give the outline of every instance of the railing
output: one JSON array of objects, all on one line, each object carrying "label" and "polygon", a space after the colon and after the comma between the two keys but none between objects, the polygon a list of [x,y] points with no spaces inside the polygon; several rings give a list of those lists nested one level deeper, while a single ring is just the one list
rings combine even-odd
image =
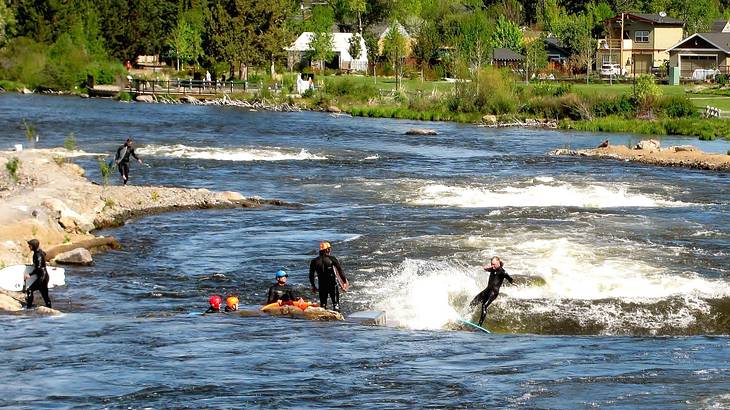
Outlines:
[{"label": "railing", "polygon": [[616,49],[631,50],[633,47],[633,41],[630,39],[626,39],[622,40],[617,38],[613,38],[609,39],[598,39],[598,48],[607,50],[610,49]]},{"label": "railing", "polygon": [[[173,94],[212,95],[222,93],[239,93],[254,92],[258,91],[262,88],[262,84],[254,84],[244,81],[227,81],[223,82],[219,81],[193,80],[153,80],[131,79],[125,87],[127,91],[138,94]],[[271,92],[278,92],[280,88],[278,85],[271,88]]]}]

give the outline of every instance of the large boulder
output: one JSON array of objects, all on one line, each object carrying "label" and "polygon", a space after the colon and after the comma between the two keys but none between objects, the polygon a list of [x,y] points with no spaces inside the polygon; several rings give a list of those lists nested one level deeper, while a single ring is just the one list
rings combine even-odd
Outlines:
[{"label": "large boulder", "polygon": [[496,115],[492,115],[490,114],[488,115],[484,115],[482,118],[482,120],[485,124],[490,125],[495,125],[498,123],[498,119]]},{"label": "large boulder", "polygon": [[327,112],[334,113],[338,114],[341,113],[341,109],[339,107],[335,106],[330,106],[327,108]]},{"label": "large boulder", "polygon": [[54,259],[54,263],[64,264],[87,265],[93,264],[93,260],[90,251],[84,248],[77,248],[70,251],[62,253],[58,255]]},{"label": "large boulder", "polygon": [[412,128],[405,132],[406,135],[438,135],[438,133],[436,130],[424,128]]},{"label": "large boulder", "polygon": [[243,195],[238,192],[230,191],[225,191],[220,194],[220,195],[224,200],[232,202],[244,200],[245,198]]},{"label": "large boulder", "polygon": [[155,102],[154,97],[151,95],[138,95],[134,98],[136,102],[153,103]]},{"label": "large boulder", "polygon": [[50,198],[43,201],[41,205],[49,210],[52,218],[58,220],[60,225],[68,232],[89,232],[95,228],[93,222],[69,208],[64,202],[56,198]]},{"label": "large boulder", "polygon": [[652,139],[648,139],[650,140],[643,140],[638,143],[635,148],[635,149],[640,150],[655,150],[660,148],[660,143],[658,140]]},{"label": "large boulder", "polygon": [[4,294],[0,294],[0,311],[13,312],[22,310],[22,305],[19,301],[12,297],[8,295]]}]

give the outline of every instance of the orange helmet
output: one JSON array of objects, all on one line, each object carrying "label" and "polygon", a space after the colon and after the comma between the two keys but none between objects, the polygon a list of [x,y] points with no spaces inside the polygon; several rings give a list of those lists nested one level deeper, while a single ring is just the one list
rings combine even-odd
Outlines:
[{"label": "orange helmet", "polygon": [[236,297],[234,296],[230,296],[226,298],[226,305],[230,308],[232,308],[238,305],[239,301],[240,300]]},{"label": "orange helmet", "polygon": [[330,243],[325,241],[320,243],[319,248],[321,250],[326,250],[331,248],[331,247]]}]

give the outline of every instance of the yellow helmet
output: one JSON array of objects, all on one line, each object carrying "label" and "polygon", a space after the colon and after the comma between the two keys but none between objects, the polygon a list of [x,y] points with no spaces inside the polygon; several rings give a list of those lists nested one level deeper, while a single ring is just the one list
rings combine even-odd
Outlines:
[{"label": "yellow helmet", "polygon": [[232,308],[238,305],[239,301],[239,300],[237,297],[233,296],[228,296],[230,297],[226,298],[226,305],[230,308]]},{"label": "yellow helmet", "polygon": [[326,250],[331,248],[331,247],[330,243],[325,241],[326,242],[321,242],[319,246],[320,250]]}]

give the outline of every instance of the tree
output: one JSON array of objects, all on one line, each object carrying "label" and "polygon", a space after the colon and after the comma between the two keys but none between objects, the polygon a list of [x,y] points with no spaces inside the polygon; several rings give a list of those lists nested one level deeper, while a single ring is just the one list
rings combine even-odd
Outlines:
[{"label": "tree", "polygon": [[185,16],[181,16],[176,27],[170,34],[168,38],[168,44],[172,54],[176,59],[176,68],[179,72],[181,68],[180,61],[186,62],[191,61],[196,61],[202,53],[202,42],[201,33],[197,31]]},{"label": "tree", "polygon": [[367,0],[347,0],[347,3],[350,10],[357,15],[358,29],[358,33],[363,33],[362,14],[366,11],[367,5]]},{"label": "tree", "polygon": [[7,6],[5,0],[0,0],[0,47],[3,46],[7,38],[11,35],[15,20],[13,9]]},{"label": "tree", "polygon": [[399,91],[401,87],[403,64],[408,51],[406,38],[402,32],[402,26],[395,20],[391,22],[383,42],[383,52],[393,67],[396,79],[396,90]]},{"label": "tree", "polygon": [[379,56],[379,50],[378,39],[372,32],[366,31],[363,36],[365,43],[369,64],[371,64],[373,68],[373,74],[374,82],[377,83],[377,76],[376,72],[377,60]]},{"label": "tree", "polygon": [[530,69],[533,73],[546,67],[548,63],[548,58],[545,46],[544,37],[541,37],[530,42],[525,47],[525,74],[526,82],[529,82]]},{"label": "tree", "polygon": [[569,62],[573,67],[581,69],[586,68],[586,82],[588,82],[591,68],[596,51],[596,40],[593,39],[592,34],[593,22],[590,16],[583,13],[570,15],[560,20],[556,27],[555,33],[557,37],[566,47],[570,51],[571,55]]},{"label": "tree", "polygon": [[270,63],[270,74],[273,78],[275,74],[275,60],[284,54],[284,47],[290,44],[293,39],[292,31],[288,23],[290,18],[293,16],[296,10],[296,3],[292,0],[269,0],[265,2],[255,0],[251,0],[248,10],[250,15],[246,22],[253,27],[256,44],[261,51],[263,59]]},{"label": "tree", "polygon": [[350,55],[353,59],[360,59],[361,54],[363,50],[362,49],[362,38],[359,33],[355,33],[348,41],[349,44],[348,51]]},{"label": "tree", "polygon": [[446,25],[451,28],[450,36],[451,42],[455,47],[458,55],[458,59],[465,65],[473,69],[477,69],[488,63],[491,59],[492,53],[492,25],[486,14],[482,10],[454,16]]},{"label": "tree", "polygon": [[519,27],[514,23],[508,20],[503,16],[499,16],[496,23],[492,37],[492,46],[498,48],[507,48],[517,52],[521,52],[523,45],[523,34]]},{"label": "tree", "polygon": [[332,9],[325,6],[317,6],[313,8],[311,20],[313,34],[309,44],[313,60],[318,62],[319,68],[324,72],[325,65],[325,61],[329,60],[334,55],[333,48],[333,35],[331,30],[334,20]]},{"label": "tree", "polygon": [[431,60],[437,51],[440,44],[439,39],[439,34],[435,24],[433,21],[423,20],[416,28],[414,34],[414,40],[413,53],[421,70],[421,81],[424,82],[424,72],[426,67],[430,65]]}]

